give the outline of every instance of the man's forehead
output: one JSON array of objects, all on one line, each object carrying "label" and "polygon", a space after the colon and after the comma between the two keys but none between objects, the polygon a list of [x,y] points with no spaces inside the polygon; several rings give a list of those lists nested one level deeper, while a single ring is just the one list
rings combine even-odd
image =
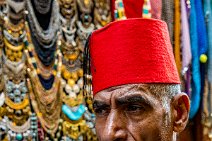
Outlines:
[{"label": "man's forehead", "polygon": [[153,106],[160,101],[156,96],[149,91],[149,85],[151,84],[130,84],[126,85],[123,85],[110,88],[104,90],[97,93],[94,97],[94,103],[100,103],[108,105],[113,105],[112,103],[116,103],[115,105],[119,105],[133,103],[140,103]]},{"label": "man's forehead", "polygon": [[139,92],[144,94],[144,93],[148,94],[150,93],[148,89],[148,85],[150,84],[126,84],[128,85],[123,85],[111,87],[101,91],[97,93],[94,97],[94,99],[106,99],[114,97],[114,98],[119,97],[126,96],[130,95],[134,93],[139,93]]}]

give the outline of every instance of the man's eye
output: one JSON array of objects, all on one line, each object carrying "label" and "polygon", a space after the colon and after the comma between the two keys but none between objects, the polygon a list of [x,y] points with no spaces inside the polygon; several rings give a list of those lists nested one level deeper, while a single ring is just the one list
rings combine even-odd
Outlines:
[{"label": "man's eye", "polygon": [[127,111],[130,112],[138,112],[144,110],[144,107],[139,105],[130,105],[127,107]]},{"label": "man's eye", "polygon": [[96,115],[104,115],[108,113],[109,113],[109,109],[105,108],[94,108],[94,111]]}]

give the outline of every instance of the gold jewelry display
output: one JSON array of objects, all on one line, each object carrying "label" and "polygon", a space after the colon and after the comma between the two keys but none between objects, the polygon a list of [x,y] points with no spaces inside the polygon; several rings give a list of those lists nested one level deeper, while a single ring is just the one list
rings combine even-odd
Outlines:
[{"label": "gold jewelry display", "polygon": [[5,22],[5,27],[8,31],[9,29],[9,32],[13,33],[11,32],[17,32],[21,33],[24,28],[25,24],[24,26],[24,20],[20,20],[18,23],[18,24],[15,25],[8,21],[8,18]]},{"label": "gold jewelry display", "polygon": [[5,18],[5,20],[4,29],[8,31],[7,32],[11,34],[14,38],[16,38],[20,37],[23,33],[25,26],[24,20],[21,20],[17,23],[19,24],[14,25],[13,22],[12,24],[8,18]]},{"label": "gold jewelry display", "polygon": [[20,51],[22,51],[24,47],[24,43],[20,44],[22,45],[14,46],[11,44],[4,38],[4,41],[5,45],[8,49],[12,51],[17,51],[15,52]]},{"label": "gold jewelry display", "polygon": [[[8,138],[2,140],[17,140],[16,138],[27,140],[50,140],[58,140],[62,139],[73,140],[88,140],[95,141],[97,140],[94,129],[94,116],[87,109],[92,109],[92,106],[86,107],[84,102],[92,104],[93,103],[83,96],[83,74],[82,65],[84,45],[88,35],[96,28],[99,28],[107,24],[111,20],[110,5],[110,0],[97,0],[93,1],[89,0],[48,0],[47,8],[54,9],[50,11],[51,16],[49,25],[47,31],[40,24],[39,18],[36,14],[34,4],[40,4],[37,0],[33,4],[25,0],[21,0],[19,3],[14,0],[9,0],[8,3],[9,10],[4,14],[0,15],[0,36],[0,45],[2,53],[0,55],[2,64],[2,73],[0,68],[0,76],[2,79],[2,84],[0,84],[2,94],[0,98],[6,98],[0,100],[0,125],[4,117],[8,118],[9,132],[5,134]],[[53,61],[47,65],[42,62],[45,60],[46,54],[51,55]],[[73,118],[61,111],[64,105],[69,108],[67,110],[72,112]],[[21,87],[22,83],[26,83],[27,93],[23,95],[22,91],[26,91],[26,89]],[[51,45],[58,43],[58,47],[51,52]],[[39,43],[42,43],[40,47],[33,41],[39,37]],[[75,112],[75,110],[81,108],[82,112]],[[25,139],[24,135],[28,135],[29,128],[31,132]],[[28,23],[26,22],[25,17],[30,18]],[[28,10],[23,5],[26,1]],[[57,23],[60,18],[61,26]],[[60,12],[58,9],[58,2],[60,7]],[[35,131],[39,129],[39,134]],[[34,118],[30,117],[34,114]],[[16,5],[21,5],[20,8]],[[61,29],[58,31],[58,26]],[[39,135],[44,137],[39,137]]]},{"label": "gold jewelry display", "polygon": [[[25,65],[25,61],[26,57],[22,54],[25,46],[23,40],[25,36],[24,27],[25,29],[24,19],[15,19],[15,22],[13,18],[14,17],[22,18],[21,14],[24,10],[23,9],[24,7],[17,8],[22,11],[22,12],[15,14],[9,13],[15,11],[11,11],[11,3],[14,7],[15,0],[10,0],[10,3],[8,3],[8,9],[7,13],[4,18],[4,23],[1,28],[3,30],[1,31],[2,37],[1,39],[2,43],[2,70],[3,74],[1,78],[2,78],[4,84],[3,89],[3,93],[5,96],[5,100],[4,104],[0,109],[0,116],[4,117],[8,119],[6,128],[8,128],[7,137],[3,140],[15,140],[23,138],[23,133],[26,137],[26,130],[30,129],[29,118],[31,111],[30,107],[30,102],[28,98],[27,89],[25,86],[26,69]],[[0,122],[1,122],[5,119],[1,119]]]},{"label": "gold jewelry display", "polygon": [[[64,135],[68,136],[75,140],[79,138],[79,136],[84,134],[88,129],[86,125],[86,121],[85,120],[81,120],[81,121],[77,123],[73,123],[66,121],[63,122],[63,131]],[[80,128],[80,132],[79,130]]]},{"label": "gold jewelry display", "polygon": [[110,4],[110,0],[95,0],[95,6],[96,4],[94,11],[94,23],[97,29],[101,28],[106,25],[112,21],[111,13]]},{"label": "gold jewelry display", "polygon": [[[88,139],[93,141],[97,140],[95,134],[89,126],[88,127],[89,117],[88,119],[84,117],[85,112],[81,118],[80,116],[81,114],[77,112],[72,112],[76,109],[80,108],[80,106],[84,105],[85,99],[83,95],[83,78],[82,61],[83,55],[82,57],[85,41],[87,37],[95,28],[106,25],[106,21],[100,21],[101,17],[98,9],[101,7],[103,9],[108,8],[110,4],[105,1],[96,1],[100,3],[99,7],[95,7],[94,13],[96,13],[96,17],[92,17],[91,15],[94,4],[91,0],[79,0],[75,1],[71,0],[59,0],[61,11],[61,22],[63,26],[61,35],[58,43],[63,55],[63,63],[61,75],[62,77],[61,83],[62,87],[62,99],[63,103],[67,109],[63,110],[63,127],[64,139],[79,140]],[[106,11],[110,13],[105,14],[109,17],[104,20],[108,20],[111,18],[110,11]],[[74,115],[71,117],[66,114],[67,110]],[[93,18],[96,25],[93,24]],[[89,113],[87,117],[91,116]],[[78,9],[77,11],[76,6]]]},{"label": "gold jewelry display", "polygon": [[29,101],[28,98],[26,98],[22,101],[24,102],[19,103],[15,103],[12,101],[7,97],[6,96],[5,102],[9,107],[15,110],[19,110],[23,109],[27,106],[29,105]]},{"label": "gold jewelry display", "polygon": [[24,43],[20,44],[22,45],[14,46],[11,44],[4,38],[5,49],[6,55],[7,57],[8,55],[9,60],[17,62],[21,60],[23,55],[23,53]]},{"label": "gold jewelry display", "polygon": [[56,74],[53,73],[54,77],[55,76],[53,85],[52,85],[51,89],[47,90],[43,87],[38,77],[39,72],[36,67],[35,69],[34,63],[37,63],[39,60],[34,57],[29,56],[34,53],[34,48],[32,44],[30,43],[28,47],[28,50],[25,50],[28,60],[28,64],[29,68],[27,69],[30,80],[29,79],[27,80],[28,86],[30,93],[30,97],[32,104],[33,107],[41,123],[41,125],[46,132],[51,135],[54,135],[57,130],[59,122],[60,116],[61,107],[62,101],[61,103],[60,85],[60,76],[62,63],[60,51],[58,50],[57,52],[58,60],[55,60],[58,65],[57,67]]},{"label": "gold jewelry display", "polygon": [[78,97],[72,97],[68,96],[63,92],[62,98],[64,103],[67,105],[71,106],[72,107],[80,104],[84,102],[84,99],[83,94],[81,91],[79,95],[76,96]]},{"label": "gold jewelry display", "polygon": [[32,105],[43,128],[48,134],[53,135],[54,135],[57,130],[59,124],[60,114],[61,101],[60,100],[61,98],[57,96],[54,100],[53,103],[47,103],[49,104],[41,103],[38,99],[37,101],[36,97],[38,94],[38,92],[34,93],[33,90],[34,90],[31,84],[30,80],[27,80],[28,84],[28,86],[30,93],[30,97]]}]

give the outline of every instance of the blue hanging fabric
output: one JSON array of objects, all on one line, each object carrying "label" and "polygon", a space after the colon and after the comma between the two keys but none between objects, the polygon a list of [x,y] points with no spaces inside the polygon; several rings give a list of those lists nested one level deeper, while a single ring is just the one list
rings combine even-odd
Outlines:
[{"label": "blue hanging fabric", "polygon": [[204,12],[202,4],[202,0],[195,0],[195,4],[196,8],[195,6],[197,13],[196,11],[197,20],[197,24],[198,40],[199,54],[199,58],[201,63],[200,64],[201,80],[201,98],[203,97],[205,81],[206,66],[207,56],[206,56],[208,48],[208,42],[207,38],[206,25],[204,16]]},{"label": "blue hanging fabric", "polygon": [[199,53],[198,42],[197,21],[195,5],[195,0],[190,0],[191,4],[190,19],[190,35],[191,43],[192,61],[192,86],[191,103],[191,107],[189,115],[191,120],[194,116],[195,116],[199,108],[200,104],[200,97],[201,85],[200,70]]},{"label": "blue hanging fabric", "polygon": [[198,40],[199,56],[199,58],[202,54],[206,54],[207,53],[208,45],[207,37],[206,26],[204,18],[203,11],[202,0],[195,0],[195,8],[197,12],[196,13],[197,30]]}]

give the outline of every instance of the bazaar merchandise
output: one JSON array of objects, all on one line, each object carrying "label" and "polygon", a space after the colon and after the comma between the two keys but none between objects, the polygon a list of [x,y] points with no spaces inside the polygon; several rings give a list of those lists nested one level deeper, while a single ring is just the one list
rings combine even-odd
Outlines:
[{"label": "bazaar merchandise", "polygon": [[92,31],[96,29],[104,26],[111,21],[110,1],[106,0],[95,0],[95,2],[90,0],[7,0],[1,2],[1,34],[0,38],[1,44],[1,69],[0,120],[0,140],[9,141],[40,141],[44,140],[72,141],[72,140],[81,141],[85,140],[92,141],[97,140],[95,133],[94,124],[95,117],[93,112],[91,100],[87,102],[83,95],[83,71],[82,67],[84,47],[87,38]]}]

